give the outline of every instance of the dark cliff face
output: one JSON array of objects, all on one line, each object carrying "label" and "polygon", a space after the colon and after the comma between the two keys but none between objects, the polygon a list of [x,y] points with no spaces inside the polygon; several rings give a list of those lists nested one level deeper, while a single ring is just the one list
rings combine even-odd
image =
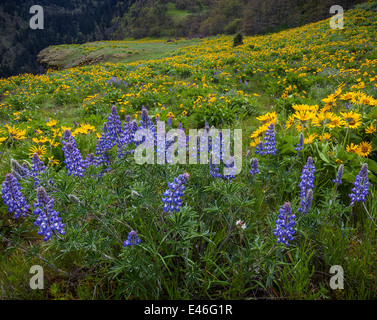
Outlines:
[{"label": "dark cliff face", "polygon": [[108,39],[111,32],[117,26],[111,21],[117,17],[122,17],[129,7],[135,0],[126,1],[110,0],[39,0],[37,4],[43,8],[44,18],[44,29],[33,30],[29,24],[30,20],[36,13],[30,13],[30,9],[36,2],[31,0],[16,1],[10,0],[0,2],[0,77],[6,77],[23,73],[36,73],[40,72],[37,62],[37,54],[43,49],[51,45],[79,43]]}]

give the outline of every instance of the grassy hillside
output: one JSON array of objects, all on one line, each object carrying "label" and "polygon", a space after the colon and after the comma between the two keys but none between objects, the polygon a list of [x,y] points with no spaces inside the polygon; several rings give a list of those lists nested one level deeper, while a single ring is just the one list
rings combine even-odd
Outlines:
[{"label": "grassy hillside", "polygon": [[[377,1],[369,1],[345,13],[345,29],[332,30],[326,20],[268,35],[243,37],[243,45],[234,47],[232,36],[217,36],[175,43],[148,40],[89,43],[81,46],[61,46],[54,48],[58,67],[72,67],[39,75],[26,74],[0,80],[0,152],[2,180],[9,171],[17,178],[29,207],[18,208],[26,215],[15,219],[9,204],[2,203],[0,208],[1,248],[6,255],[0,255],[0,298],[97,299],[239,299],[262,297],[282,299],[375,299],[377,295],[376,259],[377,183],[377,52],[376,47]],[[157,118],[163,121],[172,120],[172,128],[201,128],[207,125],[219,128],[242,129],[242,172],[236,176],[215,176],[223,173],[224,165],[212,166],[206,164],[136,165],[132,151],[135,141],[122,145],[129,128],[156,124]],[[48,238],[36,219],[45,198],[43,189],[54,201],[53,205],[65,226],[55,225]],[[34,264],[41,264],[45,268],[46,290],[30,290],[28,269]],[[287,247],[276,234],[277,219],[287,219],[291,208],[294,234]],[[330,268],[334,265],[342,266],[345,276],[344,290],[329,288]],[[131,55],[107,62],[94,60],[92,65],[76,66],[92,54],[107,56],[106,52]],[[182,202],[176,200],[177,211],[166,205],[183,183]],[[141,243],[130,247],[122,241],[135,239],[135,230]],[[276,154],[263,154],[267,147],[274,148],[276,142]],[[260,171],[251,171],[250,158]],[[2,195],[10,194],[3,185]]]},{"label": "grassy hillside", "polygon": [[198,40],[184,41],[172,40],[160,40],[124,41],[100,41],[78,45],[67,45],[51,46],[41,51],[38,55],[38,63],[46,69],[62,69],[85,65],[90,65],[108,62],[113,63],[126,63],[138,61],[158,59],[172,54],[178,49],[182,47],[191,45]]}]

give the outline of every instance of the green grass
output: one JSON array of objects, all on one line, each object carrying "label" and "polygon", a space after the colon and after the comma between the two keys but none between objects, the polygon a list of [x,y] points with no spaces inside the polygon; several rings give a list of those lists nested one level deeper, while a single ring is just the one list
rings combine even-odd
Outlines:
[{"label": "green grass", "polygon": [[129,40],[121,41],[101,41],[83,44],[84,45],[62,45],[49,47],[45,49],[40,53],[39,58],[41,62],[50,66],[55,69],[62,69],[85,65],[89,65],[108,62],[113,63],[128,63],[138,61],[144,61],[158,59],[173,55],[180,48],[194,44],[199,40],[177,40],[173,42],[168,42],[163,39],[158,40],[150,39],[154,42],[141,42]]}]

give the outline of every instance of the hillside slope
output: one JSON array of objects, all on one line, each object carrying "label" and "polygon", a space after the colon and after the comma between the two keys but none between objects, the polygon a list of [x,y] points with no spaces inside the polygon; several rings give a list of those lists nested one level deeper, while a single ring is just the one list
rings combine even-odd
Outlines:
[{"label": "hillside slope", "polygon": [[[30,7],[35,4],[32,0],[25,0],[21,4],[14,1],[0,1],[0,77],[5,77],[22,73],[38,73],[44,70],[38,68],[36,56],[41,50],[53,45],[66,44],[81,44],[86,42],[104,40],[122,40],[127,37],[135,38],[154,37],[200,37],[219,34],[231,34],[241,31],[248,35],[301,25],[329,17],[329,9],[332,4],[330,0],[313,1],[263,0],[219,0],[215,1],[203,0],[126,0],[122,1],[116,0],[71,0],[67,1],[49,0],[42,0],[37,3],[44,8],[44,30],[32,30],[29,26],[29,21],[32,16],[29,12]],[[336,2],[347,10],[351,5],[362,1],[343,0]]]},{"label": "hillside slope", "polygon": [[[329,19],[273,34],[244,37],[243,45],[233,46],[233,37],[225,35],[177,42],[178,48],[159,58],[117,63],[105,62],[50,71],[40,75],[25,74],[0,80],[0,177],[2,184],[0,208],[0,299],[154,299],[158,300],[219,299],[377,299],[377,229],[377,1],[370,1],[344,13],[345,29],[330,29]],[[224,174],[225,164],[140,164],[135,161],[136,129],[144,128],[156,129],[157,118],[165,123],[167,131],[177,129],[176,133],[187,135],[190,128],[242,129],[242,163],[235,163],[240,172],[234,176]],[[177,44],[146,40],[105,44],[109,51],[156,45],[161,48]],[[45,290],[30,290],[30,266],[42,264],[46,281]],[[329,284],[329,273],[333,265],[341,265],[346,277],[343,290],[336,290]],[[99,50],[103,42],[59,48],[81,56]]]}]

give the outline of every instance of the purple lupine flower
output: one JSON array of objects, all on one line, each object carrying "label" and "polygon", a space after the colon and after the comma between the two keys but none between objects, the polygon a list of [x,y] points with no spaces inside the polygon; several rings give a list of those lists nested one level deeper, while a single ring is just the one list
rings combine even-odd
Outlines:
[{"label": "purple lupine flower", "polygon": [[166,125],[168,126],[172,126],[172,121],[173,117],[171,116],[170,116],[167,121]]},{"label": "purple lupine flower", "polygon": [[219,169],[217,165],[212,163],[210,160],[210,175],[215,178],[221,178],[222,176],[222,175],[219,171]]},{"label": "purple lupine flower", "polygon": [[214,178],[221,178],[222,176],[222,175],[219,171],[219,167],[215,164],[213,163],[212,158],[212,154],[211,152],[209,159],[210,171],[210,175]]},{"label": "purple lupine flower", "polygon": [[260,154],[263,149],[263,142],[261,141],[256,147],[255,154]]},{"label": "purple lupine flower", "polygon": [[276,227],[273,233],[278,238],[277,241],[278,244],[282,242],[283,243],[287,246],[289,246],[289,241],[290,241],[294,240],[292,235],[296,232],[293,228],[296,222],[294,220],[296,216],[292,213],[292,209],[289,202],[285,202],[281,208],[279,209],[279,213],[278,220],[276,220]]},{"label": "purple lupine flower", "polygon": [[[236,175],[229,174],[227,175],[225,174],[221,177],[225,180],[229,180],[227,181],[232,182],[232,180],[236,178]],[[232,164],[225,164],[224,167],[227,168],[232,168],[236,169],[235,165],[235,161],[233,161]]]},{"label": "purple lupine flower", "polygon": [[304,137],[303,133],[301,133],[299,139],[299,141],[295,148],[294,148],[298,153],[299,155],[299,152],[303,149]]},{"label": "purple lupine flower", "polygon": [[366,197],[368,194],[369,181],[368,178],[368,164],[364,163],[361,168],[353,183],[354,187],[351,189],[351,193],[349,195],[350,199],[351,197],[351,202],[350,206],[355,206],[353,205],[357,202],[364,202],[366,201]]},{"label": "purple lupine flower", "polygon": [[34,224],[40,227],[39,235],[43,235],[44,237],[43,241],[48,241],[51,237],[51,236],[57,232],[62,235],[66,234],[63,228],[65,224],[61,223],[61,219],[59,216],[59,212],[55,211],[53,208],[54,199],[49,197],[43,187],[38,187],[37,192],[37,201],[34,205],[36,209],[34,210],[34,214],[38,216]]},{"label": "purple lupine flower", "polygon": [[119,136],[118,143],[118,147],[117,151],[118,153],[118,157],[120,158],[124,157],[127,153],[127,151],[123,150],[126,148],[128,144],[132,143],[132,126],[131,117],[127,114],[124,124],[123,122],[123,127],[122,131]]},{"label": "purple lupine flower", "polygon": [[119,137],[122,132],[122,124],[120,120],[120,116],[117,113],[117,109],[115,105],[111,106],[111,111],[109,115],[107,125],[108,129],[109,149],[113,147],[118,144]]},{"label": "purple lupine flower", "polygon": [[136,232],[137,231],[131,230],[128,235],[127,240],[123,242],[123,245],[126,247],[131,245],[137,245],[141,243],[141,241],[138,236]]},{"label": "purple lupine flower", "polygon": [[95,154],[97,157],[97,162],[99,165],[102,164],[106,164],[110,161],[108,152],[112,148],[109,148],[110,146],[109,140],[108,135],[109,137],[107,124],[106,121],[103,125],[103,131],[100,138],[98,140],[97,138],[97,143],[95,149]]},{"label": "purple lupine flower", "polygon": [[34,179],[34,187],[38,187],[40,182],[39,178],[38,180],[39,175],[45,172],[46,166],[44,166],[42,161],[40,161],[40,159],[37,153],[34,153],[32,157],[30,174]]},{"label": "purple lupine flower", "polygon": [[302,198],[306,196],[308,190],[310,189],[314,189],[314,178],[315,180],[314,174],[316,171],[316,169],[314,165],[313,160],[311,156],[309,156],[306,165],[303,166],[302,173],[301,178],[300,176],[301,181],[299,185],[299,186],[301,190],[300,197]]},{"label": "purple lupine flower", "polygon": [[298,210],[302,215],[307,214],[312,204],[313,200],[313,189],[309,189],[306,195],[306,196],[301,199],[300,207]]},{"label": "purple lupine flower", "polygon": [[309,190],[315,189],[314,188],[314,181],[315,177],[314,174],[316,171],[316,169],[314,165],[312,157],[309,156],[307,162],[303,167],[300,184],[299,185],[301,192],[300,190],[301,205],[298,211],[304,214],[306,214],[313,200],[309,198]]},{"label": "purple lupine flower", "polygon": [[21,215],[26,216],[30,207],[27,203],[21,191],[21,185],[17,180],[12,174],[8,173],[6,176],[5,180],[2,184],[2,196],[4,203],[8,206],[8,210],[11,214],[14,212],[14,218],[18,219]]},{"label": "purple lupine flower", "polygon": [[46,167],[47,166],[44,166],[37,153],[34,153],[32,157],[30,174],[31,176],[36,177],[38,176],[45,171]]},{"label": "purple lupine flower", "polygon": [[97,162],[94,154],[92,153],[90,153],[90,155],[89,153],[84,161],[85,167],[94,166],[98,165],[97,164]]},{"label": "purple lupine flower", "polygon": [[271,123],[265,133],[263,148],[260,153],[262,155],[276,155],[277,150],[276,149],[276,145],[275,134],[274,125],[275,124]]},{"label": "purple lupine flower", "polygon": [[342,184],[342,180],[343,174],[344,165],[342,163],[339,167],[338,172],[336,178],[337,179],[333,179],[332,182],[338,185]]},{"label": "purple lupine flower", "polygon": [[[149,117],[147,109],[142,106],[141,118],[140,125],[140,129],[148,129],[153,135],[153,140],[152,145],[148,146],[147,144],[146,148],[152,148],[156,146],[157,142],[157,131],[154,124],[152,119]],[[146,138],[147,137],[143,137],[141,141],[137,143],[144,143],[145,145]]]},{"label": "purple lupine flower", "polygon": [[140,127],[143,128],[147,128],[148,126],[148,121],[150,120],[149,115],[147,110],[143,105],[142,108],[141,116]]},{"label": "purple lupine flower", "polygon": [[71,175],[75,175],[79,177],[83,177],[84,176],[85,168],[85,161],[84,161],[80,152],[78,148],[74,146],[71,142],[66,142],[63,147],[62,149],[64,153],[65,159],[64,163],[66,164],[68,170],[68,174]]},{"label": "purple lupine flower", "polygon": [[205,126],[204,127],[207,132],[209,132],[210,129],[209,124],[207,120],[205,120]]},{"label": "purple lupine flower", "polygon": [[15,160],[13,159],[11,159],[11,164],[12,170],[11,172],[14,177],[18,180],[25,178],[28,176],[29,176],[29,168],[26,162],[24,162],[22,166]]},{"label": "purple lupine flower", "polygon": [[73,146],[77,148],[76,142],[69,129],[66,129],[63,134],[63,138],[62,143],[64,147],[65,143],[70,142]]},{"label": "purple lupine flower", "polygon": [[250,162],[251,166],[251,168],[249,174],[250,174],[254,177],[256,174],[260,173],[258,162],[258,159],[254,157],[253,157]]},{"label": "purple lupine flower", "polygon": [[169,189],[166,190],[163,194],[162,202],[164,203],[163,210],[165,212],[172,211],[180,211],[180,209],[182,205],[182,198],[184,189],[189,177],[189,173],[184,173],[186,174],[181,174],[177,177],[175,178],[173,182],[169,182],[168,185]]}]

